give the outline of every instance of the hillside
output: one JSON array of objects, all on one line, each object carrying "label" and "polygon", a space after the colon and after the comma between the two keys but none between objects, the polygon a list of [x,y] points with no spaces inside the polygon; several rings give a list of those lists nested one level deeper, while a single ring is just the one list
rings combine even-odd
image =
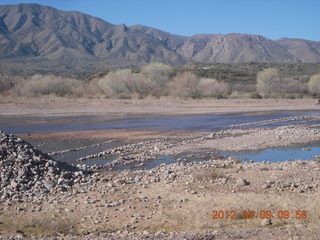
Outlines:
[{"label": "hillside", "polygon": [[299,62],[320,62],[320,43],[306,40],[284,38],[274,41],[258,35],[240,34],[205,34],[189,37],[179,36],[141,25],[128,26],[124,25],[114,25],[101,19],[77,12],[69,12],[61,11],[51,7],[34,4],[21,4],[17,5],[0,5],[0,71],[7,73],[22,74],[31,74],[37,72],[44,73],[48,72],[66,75],[79,75],[126,66],[138,66],[153,62],[162,62],[174,65],[180,65],[188,62],[211,63],[278,62],[294,63]]}]

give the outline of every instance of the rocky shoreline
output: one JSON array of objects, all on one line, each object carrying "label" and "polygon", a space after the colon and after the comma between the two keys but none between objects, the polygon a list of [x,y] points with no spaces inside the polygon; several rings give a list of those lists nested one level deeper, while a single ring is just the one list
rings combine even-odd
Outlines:
[{"label": "rocky shoreline", "polygon": [[[198,214],[203,214],[203,210],[210,214],[212,206],[221,209],[227,208],[234,209],[281,209],[285,206],[289,208],[294,206],[289,202],[275,204],[280,194],[295,199],[290,201],[297,202],[306,198],[312,198],[319,196],[320,170],[320,161],[302,161],[275,163],[265,162],[241,162],[230,157],[226,159],[214,159],[202,162],[178,163],[167,165],[163,164],[150,170],[146,170],[111,172],[106,171],[95,173],[94,184],[89,188],[74,195],[61,195],[54,191],[35,208],[34,202],[16,202],[8,201],[4,202],[0,211],[4,216],[13,212],[22,216],[42,214],[52,215],[55,220],[60,214],[77,216],[77,221],[73,227],[77,226],[76,235],[60,233],[57,238],[27,238],[29,232],[21,230],[13,239],[21,239],[21,237],[28,239],[230,239],[240,236],[253,238],[258,234],[267,236],[291,227],[291,223],[279,230],[277,227],[271,229],[267,226],[277,226],[279,220],[271,220],[267,223],[262,219],[255,221],[258,228],[230,229],[213,224],[214,231],[209,231],[193,233],[181,226],[174,232],[165,230],[166,221],[174,225],[178,223],[173,219],[169,220],[170,211],[179,213],[185,207],[189,209],[191,205],[207,201],[217,194],[226,201],[224,205],[220,204],[208,205],[206,210],[202,209]],[[266,197],[270,200],[256,203],[250,206],[241,202],[235,202],[227,196],[231,194],[235,196],[245,193],[254,194],[254,198]],[[312,219],[317,218],[318,214],[312,211],[319,201],[315,201],[313,205],[300,204],[299,208],[307,208]],[[153,232],[150,225],[157,225],[157,218],[158,214],[166,216],[161,222],[162,230]],[[301,221],[295,220],[292,232],[296,232],[296,227],[301,230]],[[312,226],[313,222],[309,219],[304,223]],[[201,218],[204,223],[208,224],[208,219]],[[190,217],[200,217],[191,212]],[[172,196],[169,189],[177,192]],[[165,207],[169,199],[169,210]],[[309,233],[315,234],[317,227]],[[100,232],[105,228],[109,233]],[[119,217],[120,223],[113,217]],[[133,217],[127,219],[128,214]],[[154,193],[152,189],[158,189]],[[73,187],[77,189],[76,183]],[[69,231],[73,232],[71,227]],[[267,205],[266,202],[272,203]]]},{"label": "rocky shoreline", "polygon": [[[120,146],[110,148],[98,153],[85,156],[74,166],[55,161],[53,157],[60,154],[81,151],[87,147],[74,147],[45,154],[18,137],[0,132],[0,239],[197,239],[291,239],[314,239],[319,233],[318,224],[319,214],[317,210],[320,205],[320,161],[287,161],[278,163],[266,162],[242,162],[235,158],[218,156],[220,151],[230,151],[253,150],[310,143],[320,141],[320,129],[317,123],[319,116],[301,117],[302,124],[267,127],[261,127],[265,124],[254,123],[260,127],[248,129],[241,126],[209,132],[183,132],[149,136]],[[272,219],[255,218],[250,220],[245,218],[212,220],[209,215],[213,210],[234,211],[238,214],[245,210],[252,210],[257,214],[262,211],[273,211]],[[116,155],[115,161],[103,166],[86,167],[83,163],[92,159]],[[178,156],[172,164],[159,164],[150,169],[143,169],[143,165],[167,155]],[[287,219],[278,219],[276,213],[287,210],[293,216]],[[116,165],[133,165],[142,166],[131,170],[117,170]],[[293,217],[297,211],[306,211],[309,217],[302,220]],[[190,161],[191,156],[196,154],[200,160]],[[107,138],[100,142],[115,141]],[[188,153],[182,158],[182,153]]]},{"label": "rocky shoreline", "polygon": [[8,135],[0,131],[0,202],[13,201],[19,202],[22,201],[30,201],[37,203],[47,199],[47,197],[53,194],[68,195],[74,194],[72,187],[75,185],[86,185],[90,180],[90,169],[82,165],[72,166],[62,162],[57,161],[33,147],[33,146],[14,135]]}]

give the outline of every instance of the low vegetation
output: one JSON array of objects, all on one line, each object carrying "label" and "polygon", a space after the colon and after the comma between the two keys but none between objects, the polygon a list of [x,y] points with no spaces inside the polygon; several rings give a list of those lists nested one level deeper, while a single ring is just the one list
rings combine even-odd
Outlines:
[{"label": "low vegetation", "polygon": [[197,98],[202,97],[218,97],[227,96],[231,91],[230,85],[224,82],[220,82],[215,79],[205,78],[201,78],[190,72],[183,72],[185,73],[180,73],[173,78],[173,81],[169,83],[170,93],[172,96]]},{"label": "low vegetation", "polygon": [[285,77],[281,77],[277,69],[273,68],[269,68],[262,71],[257,74],[257,86],[256,86],[258,94],[264,98],[272,97],[274,98],[278,97],[282,97],[298,95],[302,95],[307,93],[306,87],[302,82],[297,80],[293,78]]},{"label": "low vegetation", "polygon": [[316,74],[311,77],[309,83],[308,81],[308,86],[310,93],[315,95],[320,96],[320,74]]},{"label": "low vegetation", "polygon": [[[203,98],[289,98],[316,97],[320,95],[320,79],[319,68],[315,68],[317,64],[303,64],[299,65],[295,64],[280,65],[264,64],[233,64],[234,68],[227,64],[202,65],[193,64],[175,68],[161,63],[152,63],[144,67],[132,69],[122,69],[108,72],[107,74],[100,73],[86,79],[77,79],[69,77],[65,77],[48,74],[44,75],[38,74],[27,77],[0,75],[0,94],[3,95],[34,97],[45,95],[51,95],[65,97],[94,97],[117,98],[144,98],[149,96],[154,97]],[[235,81],[236,76],[235,72],[244,79]],[[245,76],[244,68],[247,71]],[[264,65],[266,68],[261,69]],[[252,81],[253,76],[256,78]]]},{"label": "low vegetation", "polygon": [[13,86],[12,91],[14,95],[31,97],[36,96],[53,94],[54,95],[63,97],[68,96],[83,96],[85,91],[85,87],[83,83],[74,79],[51,75],[47,75],[45,76],[37,74],[25,80],[19,82]]},{"label": "low vegetation", "polygon": [[159,63],[152,63],[141,69],[140,73],[135,73],[130,69],[124,69],[109,73],[105,76],[98,80],[98,84],[107,96],[112,97],[124,97],[137,96],[141,97],[150,96],[159,97],[167,94],[167,85],[170,80],[173,73],[173,69],[169,66]]}]

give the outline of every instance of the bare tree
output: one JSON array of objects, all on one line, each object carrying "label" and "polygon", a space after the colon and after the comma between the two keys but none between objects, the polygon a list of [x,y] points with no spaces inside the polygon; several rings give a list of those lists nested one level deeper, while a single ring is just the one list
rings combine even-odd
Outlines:
[{"label": "bare tree", "polygon": [[231,88],[229,84],[224,82],[220,82],[215,79],[210,79],[204,78],[202,79],[201,79],[198,85],[198,89],[201,96],[206,97],[216,97],[223,96],[231,93]]},{"label": "bare tree", "polygon": [[198,85],[201,79],[194,74],[190,72],[183,72],[185,73],[180,73],[176,76],[175,76],[173,80],[169,85],[169,87],[171,95],[175,96],[184,97],[189,97],[196,98],[200,96],[200,91],[199,93]]},{"label": "bare tree", "polygon": [[164,94],[165,89],[166,91],[166,86],[167,84],[170,80],[170,78],[173,73],[173,71],[171,67],[167,65],[160,63],[152,63],[142,68],[141,72],[145,77],[149,79],[151,85],[150,94],[150,95],[158,97]]},{"label": "bare tree", "polygon": [[125,96],[129,97],[134,95],[138,95],[140,97],[144,97],[152,94],[154,90],[153,87],[153,82],[145,75],[141,73],[132,73],[132,71],[128,69],[122,69],[124,70],[119,70],[115,72],[111,72],[101,79],[98,84],[108,96]]},{"label": "bare tree", "polygon": [[315,74],[317,75],[313,75],[310,79],[308,83],[308,86],[309,92],[315,95],[320,96],[320,74]]},{"label": "bare tree", "polygon": [[152,89],[152,83],[149,78],[148,78],[144,75],[140,73],[135,73],[133,74],[132,74],[130,82],[128,82],[128,88],[132,94],[136,95],[140,97],[145,97],[149,95],[151,95]]},{"label": "bare tree", "polygon": [[111,96],[112,95],[129,94],[130,90],[128,89],[128,85],[131,79],[132,73],[130,69],[123,69],[117,71],[108,73],[108,74],[101,79],[98,84],[106,94]]},{"label": "bare tree", "polygon": [[37,74],[25,80],[18,83],[12,90],[14,94],[22,96],[32,96],[47,95],[51,94],[59,96],[83,96],[85,91],[84,84],[80,81],[75,79],[52,75],[43,75]]},{"label": "bare tree", "polygon": [[0,74],[0,93],[3,93],[10,90],[11,89],[18,83],[24,80],[23,79],[23,78],[19,76],[12,76],[8,75]]},{"label": "bare tree", "polygon": [[306,94],[308,93],[308,89],[307,84],[302,81],[303,80],[296,79],[292,77],[282,77],[281,80],[281,86],[280,86],[283,93],[284,94]]},{"label": "bare tree", "polygon": [[257,74],[257,86],[256,84],[257,91],[261,96],[265,98],[268,97],[277,97],[282,90],[281,87],[281,82],[279,74],[277,69],[273,68],[267,68],[269,69],[265,69]]}]

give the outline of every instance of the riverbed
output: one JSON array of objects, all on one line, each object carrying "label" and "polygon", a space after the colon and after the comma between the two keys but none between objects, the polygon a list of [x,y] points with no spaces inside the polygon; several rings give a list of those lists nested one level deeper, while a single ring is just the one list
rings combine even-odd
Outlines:
[{"label": "riverbed", "polygon": [[248,128],[281,126],[291,124],[310,124],[315,122],[307,117],[319,114],[319,111],[275,111],[271,112],[250,112],[242,113],[220,114],[191,115],[158,117],[150,116],[140,116],[120,117],[113,115],[102,116],[98,115],[72,116],[31,117],[19,116],[4,116],[0,118],[0,129],[6,132],[14,134],[23,134],[46,133],[58,132],[81,131],[120,129],[151,130],[180,130],[203,131],[212,131],[225,128]]},{"label": "riverbed", "polygon": [[[30,142],[42,151],[50,155],[57,160],[67,162],[71,164],[79,164],[107,166],[119,169],[131,169],[152,168],[162,164],[170,164],[179,161],[195,161],[208,160],[215,156],[226,157],[235,157],[242,161],[267,161],[271,162],[301,160],[314,160],[320,153],[319,143],[314,141],[300,143],[296,146],[281,146],[276,144],[272,146],[268,146],[268,138],[264,145],[255,144],[257,149],[250,149],[250,142],[256,143],[265,137],[259,129],[269,130],[269,139],[272,144],[273,129],[289,126],[298,128],[302,127],[315,126],[320,123],[320,116],[318,111],[263,111],[261,112],[250,112],[219,114],[164,116],[160,117],[150,115],[128,116],[120,117],[116,115],[100,116],[102,115],[56,116],[43,117],[39,116],[30,117],[22,116],[16,117],[8,116],[0,118],[0,128],[8,133],[18,134],[30,138]],[[152,136],[147,134],[138,140],[129,140],[117,139],[117,131],[147,131],[145,130],[155,131],[159,133]],[[221,132],[225,133],[229,131],[234,132],[234,136],[229,136],[230,140],[221,136],[211,139],[206,136]],[[64,137],[65,133],[72,133],[76,134],[80,132],[85,136],[84,138],[70,137]],[[133,143],[133,149],[140,148],[136,155],[125,149]],[[94,135],[105,132],[104,138],[94,139]],[[117,148],[121,149],[116,153],[100,154],[106,151],[111,151]],[[290,137],[280,139],[280,143],[286,143]],[[253,140],[258,134],[262,134],[260,139]],[[253,135],[250,139],[245,139],[248,133]],[[233,141],[233,145],[226,149],[224,148]],[[109,131],[116,131],[111,138]],[[60,137],[51,137],[56,133]],[[149,144],[150,139],[156,143]],[[163,148],[163,151],[154,150]],[[242,146],[245,141],[247,145]],[[144,156],[147,152],[151,154]]]}]

